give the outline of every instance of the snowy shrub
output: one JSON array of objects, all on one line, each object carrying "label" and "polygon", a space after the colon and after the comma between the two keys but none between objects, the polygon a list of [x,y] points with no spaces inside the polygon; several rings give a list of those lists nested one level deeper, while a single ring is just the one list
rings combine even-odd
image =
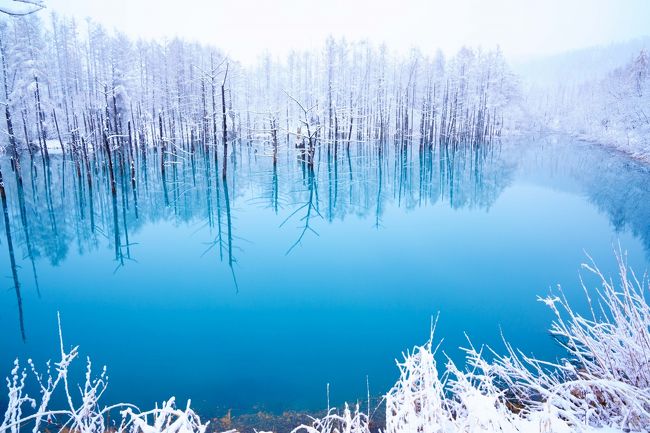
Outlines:
[{"label": "snowy shrub", "polygon": [[[189,400],[184,411],[176,408],[174,404],[174,397],[163,403],[162,407],[146,412],[140,413],[134,412],[132,408],[128,407],[122,412],[123,418],[122,423],[117,430],[117,432],[143,433],[205,433],[208,423],[202,423],[198,415],[191,410]],[[148,423],[151,418],[151,424]]]},{"label": "snowy shrub", "polygon": [[646,280],[639,280],[627,266],[624,256],[617,254],[620,278],[619,287],[607,280],[593,262],[583,267],[598,277],[602,284],[597,304],[591,299],[589,291],[582,283],[590,308],[590,317],[584,317],[573,310],[564,296],[551,296],[541,299],[556,315],[550,331],[567,351],[568,359],[553,363],[528,357],[505,342],[506,354],[500,355],[489,348],[492,359],[488,361],[481,351],[470,345],[466,350],[467,368],[462,372],[449,360],[442,376],[438,375],[431,341],[407,354],[403,363],[399,363],[400,379],[387,395],[386,432],[393,433],[413,431],[424,432],[553,432],[592,431],[596,428],[612,428],[618,431],[646,431],[650,426],[650,308],[644,296],[648,289]]},{"label": "snowy shrub", "polygon": [[346,404],[342,415],[337,414],[334,409],[328,410],[327,415],[322,418],[314,418],[312,426],[302,425],[294,429],[291,433],[370,433],[369,422],[368,415],[360,411],[358,405],[355,406],[355,410],[351,411],[348,405]]},{"label": "snowy shrub", "polygon": [[[161,409],[157,408],[148,412],[140,412],[136,406],[129,404],[123,404],[101,407],[99,401],[107,386],[106,368],[104,368],[98,377],[92,378],[92,363],[88,359],[84,386],[78,388],[78,396],[72,391],[68,378],[69,366],[78,357],[78,347],[73,347],[69,352],[65,351],[61,329],[59,320],[60,361],[54,364],[56,374],[52,375],[50,362],[48,362],[46,374],[38,373],[32,361],[27,362],[39,388],[40,398],[33,398],[26,394],[27,369],[21,369],[18,361],[15,362],[11,375],[7,380],[8,394],[8,404],[0,428],[0,433],[19,433],[22,427],[28,426],[33,433],[57,431],[61,433],[67,432],[82,433],[104,433],[110,431],[117,433],[205,433],[207,424],[201,424],[199,417],[191,410],[189,401],[185,411],[175,409],[173,398],[163,404]],[[49,404],[55,391],[61,392],[67,403],[66,407],[56,410],[50,409]],[[119,410],[122,417],[119,424],[109,422],[110,414]]]},{"label": "snowy shrub", "polygon": [[442,431],[448,420],[448,410],[446,406],[444,377],[441,381],[437,367],[435,357],[436,350],[432,350],[432,344],[435,327],[433,327],[429,341],[423,346],[414,348],[411,352],[406,354],[403,362],[397,364],[400,371],[400,378],[386,396],[386,429],[387,433],[403,432],[407,428],[424,433],[433,433]]},{"label": "snowy shrub", "polygon": [[650,309],[644,295],[647,290],[647,283],[640,281],[628,267],[623,254],[619,253],[617,257],[620,281],[618,287],[604,276],[592,261],[582,266],[598,277],[603,287],[597,291],[597,300],[592,300],[589,290],[582,284],[588,302],[590,314],[586,317],[574,311],[563,294],[540,298],[556,315],[550,331],[567,351],[568,359],[558,363],[545,362],[527,357],[506,343],[507,354],[503,356],[496,355],[492,363],[487,365],[474,350],[467,351],[469,364],[480,368],[505,386],[514,401],[531,413],[551,407],[574,428],[581,426],[613,427],[621,429],[644,430],[650,426],[650,384],[647,379],[650,372]]},{"label": "snowy shrub", "polygon": [[574,312],[564,296],[550,296],[542,300],[552,309],[556,317],[550,331],[568,352],[570,361],[563,366],[566,382],[558,386],[558,392],[562,390],[566,406],[587,423],[599,425],[612,425],[623,428],[647,429],[650,424],[650,308],[645,297],[648,287],[646,275],[640,280],[628,266],[625,255],[619,251],[617,258],[619,273],[619,283],[617,287],[612,280],[606,278],[592,260],[582,266],[598,277],[603,287],[597,292],[597,300],[592,300],[586,286],[582,285],[589,303],[590,315],[586,317]]},{"label": "snowy shrub", "polygon": [[420,432],[425,433],[447,433],[501,432],[505,433],[526,432],[552,432],[559,433],[575,431],[564,420],[559,417],[557,409],[549,406],[535,412],[533,416],[526,416],[521,410],[517,414],[505,396],[508,390],[498,385],[492,373],[492,366],[474,348],[468,349],[469,371],[460,371],[450,359],[442,376],[438,374],[431,338],[425,345],[416,347],[405,356],[404,362],[398,364],[401,373],[398,381],[386,396],[386,433]]}]

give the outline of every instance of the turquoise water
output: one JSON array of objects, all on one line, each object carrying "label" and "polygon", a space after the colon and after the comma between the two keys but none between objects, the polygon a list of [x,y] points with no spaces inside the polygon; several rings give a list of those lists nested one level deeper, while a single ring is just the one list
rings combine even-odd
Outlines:
[{"label": "turquoise water", "polygon": [[[104,402],[130,401],[145,407],[173,395],[182,401],[191,397],[195,408],[207,416],[255,411],[316,410],[325,408],[327,383],[332,404],[366,398],[366,382],[374,396],[387,391],[399,375],[394,361],[403,351],[428,339],[430,318],[440,312],[437,335],[444,340],[442,347],[453,360],[461,361],[466,332],[475,344],[489,344],[501,350],[500,332],[525,352],[549,359],[562,354],[546,332],[552,316],[536,299],[560,283],[569,297],[581,306],[582,292],[578,284],[579,266],[589,252],[607,273],[614,272],[613,246],[619,242],[628,251],[630,264],[639,271],[647,269],[650,246],[650,170],[624,156],[560,137],[527,138],[475,151],[463,149],[396,155],[391,146],[381,157],[372,146],[352,146],[350,155],[340,148],[336,156],[321,149],[313,175],[297,159],[293,149],[282,149],[276,170],[262,146],[237,146],[225,184],[215,172],[212,157],[179,157],[167,167],[165,184],[151,153],[147,169],[138,164],[136,202],[127,180],[118,177],[118,193],[114,203],[106,179],[97,174],[92,194],[76,176],[74,163],[54,157],[47,178],[40,161],[25,171],[23,222],[20,195],[7,161],[2,162],[21,303],[19,309],[3,221],[0,260],[4,287],[0,292],[0,370],[8,375],[15,357],[43,362],[59,353],[55,314],[60,311],[66,345],[79,344],[82,356],[91,356],[96,369],[107,364],[111,381]],[[83,361],[77,361],[78,374],[83,373]]]}]

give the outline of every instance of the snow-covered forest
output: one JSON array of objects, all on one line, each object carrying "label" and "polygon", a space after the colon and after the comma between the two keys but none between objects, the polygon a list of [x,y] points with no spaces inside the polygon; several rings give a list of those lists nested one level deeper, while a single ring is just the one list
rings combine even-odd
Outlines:
[{"label": "snow-covered forest", "polygon": [[255,67],[247,68],[224,56],[218,49],[176,39],[168,41],[135,41],[90,22],[84,35],[73,20],[52,16],[49,28],[35,15],[4,21],[2,31],[3,74],[5,87],[8,149],[17,158],[17,149],[28,148],[30,154],[48,158],[48,143],[55,142],[76,159],[106,142],[128,160],[136,158],[137,150],[147,146],[161,148],[160,158],[179,149],[194,151],[198,147],[228,154],[228,145],[237,146],[255,141],[271,144],[273,156],[288,143],[306,147],[306,156],[310,162],[316,147],[326,143],[336,149],[354,142],[396,142],[431,146],[438,143],[487,142],[500,135],[504,128],[504,112],[517,94],[517,83],[500,52],[464,49],[448,60],[441,53],[431,60],[414,50],[407,59],[394,55],[385,47],[328,39],[320,52],[297,52],[281,60],[264,55]]},{"label": "snow-covered forest", "polygon": [[447,58],[440,52],[431,58],[414,49],[408,57],[393,53],[388,46],[329,38],[317,52],[293,52],[284,59],[264,54],[254,66],[243,66],[214,47],[177,39],[163,41],[135,40],[90,21],[79,23],[70,18],[32,14],[3,20],[1,32],[2,49],[5,146],[6,152],[23,149],[46,156],[53,143],[78,159],[85,151],[103,143],[103,130],[116,150],[158,147],[167,151],[174,148],[219,147],[261,142],[280,152],[283,146],[299,143],[312,150],[323,143],[345,148],[353,142],[388,142],[431,146],[439,143],[486,142],[508,130],[520,130],[536,124],[614,146],[642,158],[648,158],[650,66],[645,48],[606,74],[583,74],[590,78],[536,82],[540,62],[531,64],[532,84],[522,89],[519,78],[510,70],[500,50],[461,49],[456,55]]},{"label": "snow-covered forest", "polygon": [[[648,158],[650,64],[645,46],[621,65],[605,73],[584,73],[582,79],[556,79],[535,84],[544,62],[533,62],[524,74],[533,76],[531,85],[521,89],[517,75],[510,70],[500,50],[463,49],[448,59],[440,52],[431,59],[414,49],[408,57],[395,54],[387,46],[329,38],[317,52],[293,52],[284,59],[264,54],[254,66],[243,66],[216,48],[175,38],[167,41],[134,40],[92,22],[76,23],[73,18],[31,15],[3,20],[1,28],[7,150],[13,152],[14,147],[47,154],[46,142],[60,144],[74,155],[81,154],[82,148],[102,143],[101,130],[118,150],[126,147],[130,131],[130,146],[211,147],[262,141],[278,148],[298,142],[314,146],[373,141],[425,144],[489,141],[506,130],[525,129],[528,122],[614,146],[642,158]],[[520,108],[531,117],[522,117]]]},{"label": "snow-covered forest", "polygon": [[[650,59],[648,53],[649,39],[642,39],[608,49],[593,48],[567,54],[558,59],[533,62],[521,72],[531,78],[527,90],[523,92],[526,100],[524,104],[530,111],[533,122],[544,128],[569,134],[606,146],[611,146],[645,161],[650,160]],[[620,64],[612,67],[610,57],[619,60]],[[532,67],[547,72],[545,76]],[[567,70],[567,64],[572,66],[574,70]]]}]

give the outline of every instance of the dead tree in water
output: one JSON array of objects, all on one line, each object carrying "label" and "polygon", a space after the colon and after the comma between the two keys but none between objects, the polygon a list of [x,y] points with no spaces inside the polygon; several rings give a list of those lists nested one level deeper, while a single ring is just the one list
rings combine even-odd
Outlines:
[{"label": "dead tree in water", "polygon": [[59,127],[56,115],[56,112],[54,108],[52,111],[53,118],[55,125],[59,142],[61,147],[62,155],[65,156],[65,150],[63,141],[61,136]]},{"label": "dead tree in water", "polygon": [[47,134],[45,126],[45,115],[42,108],[41,93],[38,76],[34,71],[33,77],[34,83],[34,93],[35,109],[37,129],[38,137],[44,152],[46,162],[49,164],[49,152],[47,144]]},{"label": "dead tree in water", "polygon": [[314,167],[315,144],[317,135],[319,133],[321,126],[319,125],[312,125],[309,117],[309,113],[317,106],[315,105],[307,109],[295,98],[285,91],[285,94],[299,106],[303,114],[304,118],[299,121],[306,127],[307,131],[308,146],[307,157],[307,164],[311,171]]},{"label": "dead tree in water", "polygon": [[8,75],[5,54],[4,42],[0,40],[0,56],[2,63],[3,84],[5,96],[5,113],[8,137],[11,150],[11,161],[12,169],[16,170],[20,179],[19,158],[16,139],[14,135],[13,128],[9,97],[10,93],[9,92],[7,76]]},{"label": "dead tree in water", "polygon": [[216,112],[215,89],[215,73],[218,68],[214,68],[213,63],[213,58],[211,54],[210,58],[211,64],[211,70],[210,74],[211,86],[212,108],[212,113],[213,135],[213,143],[215,147],[214,151],[215,155],[215,165],[217,161],[217,135]]},{"label": "dead tree in water", "polygon": [[225,101],[225,85],[228,74],[229,64],[227,61],[226,65],[226,69],[221,87],[222,113],[223,142],[223,163],[222,178],[225,179],[227,175],[227,149],[228,145],[227,140],[227,119]]},{"label": "dead tree in water", "polygon": [[[224,62],[228,59],[224,58],[220,63],[215,66],[214,61],[213,54],[210,52],[210,70],[206,71],[195,64],[192,66],[200,71],[201,75],[201,95],[200,99],[201,103],[201,117],[200,121],[203,145],[206,152],[207,152],[209,128],[206,89],[206,81],[209,80],[210,84],[211,100],[212,112],[210,116],[212,125],[212,144],[214,147],[215,170],[218,170],[218,149],[217,122],[216,118],[217,114],[216,91],[216,78]],[[225,105],[225,101],[222,101],[222,110]],[[222,89],[222,98],[224,93]]]},{"label": "dead tree in water", "polygon": [[159,123],[159,135],[161,150],[160,161],[161,161],[160,165],[161,169],[161,175],[163,178],[163,183],[165,179],[165,162],[166,144],[165,146],[166,138],[164,137],[163,126],[162,115],[160,112],[158,117]]},{"label": "dead tree in water", "polygon": [[104,148],[106,152],[108,161],[108,168],[111,187],[111,192],[113,196],[116,196],[116,183],[114,175],[112,156],[111,151],[111,147],[107,136],[104,130],[103,135]]},{"label": "dead tree in water", "polygon": [[270,121],[271,133],[272,137],[273,155],[273,164],[274,170],[277,166],[278,141],[277,134],[277,119],[276,117],[272,117]]}]

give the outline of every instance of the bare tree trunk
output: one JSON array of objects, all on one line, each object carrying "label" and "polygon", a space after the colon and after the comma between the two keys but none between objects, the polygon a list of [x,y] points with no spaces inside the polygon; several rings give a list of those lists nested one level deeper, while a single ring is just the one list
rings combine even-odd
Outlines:
[{"label": "bare tree trunk", "polygon": [[9,143],[11,147],[12,151],[11,161],[12,169],[19,170],[19,157],[17,147],[17,143],[14,135],[12,118],[10,106],[8,85],[7,76],[7,69],[4,45],[0,40],[0,55],[2,63],[3,81],[5,96],[5,113]]},{"label": "bare tree trunk", "polygon": [[58,138],[61,148],[63,156],[65,156],[65,151],[63,141],[60,132],[56,115],[55,109],[52,110],[53,117],[55,124],[56,129]]},{"label": "bare tree trunk", "polygon": [[225,83],[227,78],[229,65],[227,62],[226,66],[226,70],[223,81],[221,87],[222,111],[222,118],[223,140],[223,161],[222,178],[225,179],[227,175],[227,149],[228,145],[227,138],[227,120],[225,100]]}]

